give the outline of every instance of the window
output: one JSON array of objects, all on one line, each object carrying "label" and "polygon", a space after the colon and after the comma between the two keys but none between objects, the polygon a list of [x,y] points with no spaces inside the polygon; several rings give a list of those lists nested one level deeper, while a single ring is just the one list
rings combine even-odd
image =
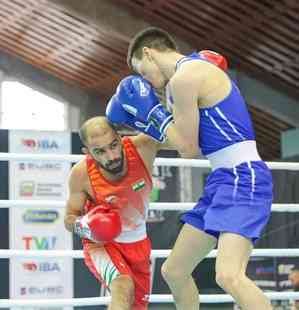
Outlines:
[{"label": "window", "polygon": [[8,81],[4,81],[2,85],[1,112],[1,128],[10,129],[49,130],[63,131],[67,129],[67,105],[18,82]]}]

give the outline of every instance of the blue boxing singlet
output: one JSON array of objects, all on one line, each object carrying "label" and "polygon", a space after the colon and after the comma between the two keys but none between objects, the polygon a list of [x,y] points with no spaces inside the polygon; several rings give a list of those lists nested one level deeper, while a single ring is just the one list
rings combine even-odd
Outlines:
[{"label": "blue boxing singlet", "polygon": [[[205,108],[199,108],[200,117],[200,121],[198,137],[198,144],[201,151],[211,162],[213,169],[221,167],[229,167],[234,166],[244,161],[261,160],[257,152],[254,131],[251,119],[245,102],[236,84],[231,79],[231,90],[228,96],[211,107]],[[199,60],[208,61],[207,59],[203,59],[197,52],[190,55],[182,58],[176,63],[176,70],[179,70],[180,66],[186,62]],[[166,89],[167,106],[171,106],[173,102],[170,92]]]}]

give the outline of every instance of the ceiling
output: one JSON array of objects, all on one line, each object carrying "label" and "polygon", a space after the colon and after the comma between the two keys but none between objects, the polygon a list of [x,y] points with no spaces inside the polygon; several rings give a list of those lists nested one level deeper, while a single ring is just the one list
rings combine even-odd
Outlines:
[{"label": "ceiling", "polygon": [[[118,81],[129,72],[125,62],[128,43],[134,32],[128,34],[125,28],[141,20],[153,25],[162,27],[169,30],[192,47],[197,48],[214,49],[226,55],[232,64],[240,69],[263,79],[299,98],[299,1],[293,0],[183,0],[111,0],[111,9],[130,12],[130,16],[123,25],[108,16],[98,16],[97,21],[90,18],[82,11],[69,7],[72,1],[79,5],[80,1],[20,0],[0,0],[0,49],[19,57],[34,66],[50,73],[69,83],[100,94],[106,98],[112,94]],[[293,126],[251,106],[251,111],[255,124],[260,151],[266,159],[280,158],[280,133]],[[106,24],[101,25],[101,20],[105,20]],[[95,2],[84,0],[90,4]],[[97,7],[102,4],[99,0]]]}]

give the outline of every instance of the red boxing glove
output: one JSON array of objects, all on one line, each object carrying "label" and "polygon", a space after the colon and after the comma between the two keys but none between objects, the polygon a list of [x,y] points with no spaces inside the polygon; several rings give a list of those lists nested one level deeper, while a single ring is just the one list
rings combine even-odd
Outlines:
[{"label": "red boxing glove", "polygon": [[217,66],[223,70],[226,71],[228,70],[228,63],[226,58],[220,54],[216,52],[209,50],[203,50],[199,52],[199,55],[203,58],[209,61]]},{"label": "red boxing glove", "polygon": [[110,206],[106,204],[102,204],[98,206],[91,209],[88,213],[81,217],[77,219],[74,225],[74,232],[78,234],[82,238],[86,238],[93,241],[108,242],[112,241],[115,238],[121,233],[121,220],[119,214],[116,210],[110,210]]},{"label": "red boxing glove", "polygon": [[100,241],[107,242],[111,241],[117,237],[121,232],[121,221],[119,213],[117,211],[104,208],[100,207],[95,210],[93,215],[88,219],[88,225],[93,236],[95,240]]}]

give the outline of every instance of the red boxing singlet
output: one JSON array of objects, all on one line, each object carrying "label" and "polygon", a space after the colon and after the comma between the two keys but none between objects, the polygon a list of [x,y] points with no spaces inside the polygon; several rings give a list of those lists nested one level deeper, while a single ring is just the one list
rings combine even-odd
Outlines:
[{"label": "red boxing singlet", "polygon": [[102,201],[106,201],[113,204],[114,203],[118,206],[122,222],[122,233],[114,240],[117,242],[135,242],[146,238],[146,217],[149,201],[149,196],[152,189],[152,181],[148,171],[136,148],[130,138],[123,138],[122,141],[125,157],[127,161],[127,174],[117,181],[109,181],[103,176],[97,166],[96,162],[91,156],[87,155],[86,160],[88,173],[95,201],[95,203],[87,203],[84,210],[87,212]]}]

